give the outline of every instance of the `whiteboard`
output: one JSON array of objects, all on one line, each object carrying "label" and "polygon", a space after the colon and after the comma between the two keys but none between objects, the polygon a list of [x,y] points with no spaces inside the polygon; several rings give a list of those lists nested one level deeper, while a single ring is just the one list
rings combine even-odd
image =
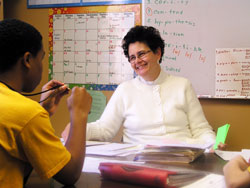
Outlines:
[{"label": "whiteboard", "polygon": [[[250,0],[144,0],[143,5],[143,24],[155,27],[159,29],[165,41],[165,52],[162,64],[161,64],[164,69],[171,74],[186,77],[191,81],[198,96],[203,97],[216,97],[215,92],[216,70],[216,63],[215,50],[221,48],[250,48]],[[248,74],[247,78],[250,78]]]}]

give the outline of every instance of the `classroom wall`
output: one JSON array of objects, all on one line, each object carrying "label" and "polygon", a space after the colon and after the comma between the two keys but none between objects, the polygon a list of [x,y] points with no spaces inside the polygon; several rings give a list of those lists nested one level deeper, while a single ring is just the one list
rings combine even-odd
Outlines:
[{"label": "classroom wall", "polygon": [[[240,150],[243,148],[250,148],[250,100],[226,99],[200,99],[201,104],[203,108],[205,115],[212,126],[216,131],[218,127],[227,123],[231,124],[231,125],[226,142],[228,145],[228,150]],[[35,91],[40,91],[43,84],[45,84],[48,80],[48,8],[38,9],[27,9],[27,0],[5,0],[4,5],[4,18],[17,18],[27,22],[33,25],[40,31],[43,36],[44,47],[46,54],[44,61],[44,67],[43,78],[40,84]],[[53,126],[55,129],[55,133],[59,136],[65,126],[69,121],[69,116],[68,114],[66,96],[62,101],[55,115],[51,119]],[[104,93],[107,97],[107,101],[113,93],[110,91],[106,91]],[[121,132],[115,139],[116,140],[120,140]],[[35,97],[31,98],[38,101],[40,97]]]},{"label": "classroom wall", "polygon": [[0,20],[4,19],[3,18],[3,0],[0,0]]}]

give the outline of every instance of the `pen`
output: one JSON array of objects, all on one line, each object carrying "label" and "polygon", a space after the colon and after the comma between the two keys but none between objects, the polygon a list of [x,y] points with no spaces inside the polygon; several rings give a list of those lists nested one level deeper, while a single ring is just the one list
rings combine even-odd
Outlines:
[{"label": "pen", "polygon": [[[53,87],[44,91],[38,92],[39,93],[25,94],[21,94],[24,96],[33,96],[41,94],[47,92],[51,90],[54,90],[62,86],[63,85],[57,85]],[[66,90],[69,91],[70,89],[69,90],[68,86]]]}]

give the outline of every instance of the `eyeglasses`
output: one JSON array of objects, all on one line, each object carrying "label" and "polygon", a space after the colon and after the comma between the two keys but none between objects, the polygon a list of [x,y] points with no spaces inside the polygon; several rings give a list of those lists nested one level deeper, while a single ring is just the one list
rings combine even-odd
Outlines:
[{"label": "eyeglasses", "polygon": [[145,57],[146,59],[147,54],[152,51],[150,50],[146,51],[141,51],[137,53],[137,57],[134,55],[128,57],[128,61],[132,64],[134,64],[137,58],[143,60]]}]

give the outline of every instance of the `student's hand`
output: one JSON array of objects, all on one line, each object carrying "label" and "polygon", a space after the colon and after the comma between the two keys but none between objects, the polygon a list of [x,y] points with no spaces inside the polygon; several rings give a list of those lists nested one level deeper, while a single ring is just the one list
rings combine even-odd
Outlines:
[{"label": "student's hand", "polygon": [[59,105],[60,100],[64,95],[68,94],[69,90],[69,88],[61,82],[54,80],[52,80],[50,81],[42,87],[42,91],[44,91],[56,86],[62,86],[58,88],[57,89],[48,91],[49,92],[42,93],[40,101],[44,101],[40,103],[48,112],[50,115],[51,117],[55,112],[56,110],[58,105]]},{"label": "student's hand", "polygon": [[75,87],[72,89],[72,93],[71,95],[67,100],[68,108],[71,115],[71,117],[75,114],[77,114],[81,116],[87,117],[90,111],[92,102],[92,98],[88,92],[87,92],[85,88],[79,87]]},{"label": "student's hand", "polygon": [[82,172],[82,168],[85,155],[85,146],[87,121],[88,115],[90,111],[92,102],[92,98],[88,92],[84,88],[78,87],[73,87],[71,95],[67,100],[68,107],[70,114],[70,121],[71,125],[70,127],[67,141],[65,141],[65,146],[70,153],[71,154],[71,158],[69,162],[53,177],[61,183],[68,185],[76,182],[80,176]]},{"label": "student's hand", "polygon": [[[61,134],[61,135],[65,142],[65,144],[67,140],[69,135],[70,130],[70,126],[71,126],[69,122],[67,125]],[[88,105],[90,104],[84,104],[84,101],[79,102],[84,105],[87,105],[85,107],[89,110],[85,110],[87,111],[84,113],[89,113],[90,109],[88,109],[90,107]],[[88,101],[90,99],[87,98],[83,99]]]},{"label": "student's hand", "polygon": [[249,165],[241,155],[237,156],[231,160],[225,165],[223,169],[225,177],[226,184],[228,188],[235,188],[242,187],[246,187],[250,185],[250,174],[247,169]]}]

